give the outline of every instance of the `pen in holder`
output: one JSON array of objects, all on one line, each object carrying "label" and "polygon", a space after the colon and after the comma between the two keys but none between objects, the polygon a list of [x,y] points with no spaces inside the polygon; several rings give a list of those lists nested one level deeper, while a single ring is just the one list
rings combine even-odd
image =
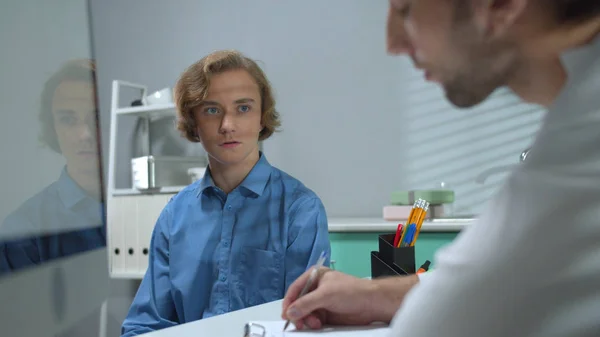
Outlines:
[{"label": "pen in holder", "polygon": [[384,234],[379,236],[379,251],[371,252],[371,273],[373,278],[384,276],[413,274],[416,272],[415,253],[415,246],[401,247],[395,247],[393,244],[395,233],[391,234]]}]

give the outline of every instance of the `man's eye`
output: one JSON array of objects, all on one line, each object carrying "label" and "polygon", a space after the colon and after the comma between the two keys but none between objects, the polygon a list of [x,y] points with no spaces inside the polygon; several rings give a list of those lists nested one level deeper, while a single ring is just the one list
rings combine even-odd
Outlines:
[{"label": "man's eye", "polygon": [[218,109],[215,107],[208,107],[210,108],[206,108],[205,111],[208,114],[214,114],[218,113]]},{"label": "man's eye", "polygon": [[409,4],[407,4],[401,7],[396,10],[398,14],[405,18],[409,16],[410,15],[411,5]]},{"label": "man's eye", "polygon": [[76,124],[77,121],[76,118],[75,118],[71,116],[63,116],[59,118],[60,123],[63,124],[68,125],[72,125]]},{"label": "man's eye", "polygon": [[402,17],[406,17],[409,16],[411,9],[412,5],[412,1],[408,0],[410,1],[399,1],[393,2],[395,1],[390,1],[390,4],[396,14]]},{"label": "man's eye", "polygon": [[249,112],[251,108],[249,107],[251,106],[246,105],[242,105],[238,107],[238,111],[241,112],[246,113],[244,112]]}]

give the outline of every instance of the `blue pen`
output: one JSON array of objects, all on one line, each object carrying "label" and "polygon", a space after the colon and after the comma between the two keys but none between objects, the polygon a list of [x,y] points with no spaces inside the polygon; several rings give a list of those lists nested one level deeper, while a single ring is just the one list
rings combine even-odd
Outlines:
[{"label": "blue pen", "polygon": [[413,229],[413,232],[412,230],[411,234],[409,241],[408,239],[406,245],[408,248],[411,244],[415,236],[416,232],[416,225]]},{"label": "blue pen", "polygon": [[404,240],[402,244],[403,247],[406,247],[407,243],[413,242],[411,238],[414,236],[414,231],[416,230],[416,226],[413,222],[413,224],[410,224],[407,230],[407,232],[404,238]]}]

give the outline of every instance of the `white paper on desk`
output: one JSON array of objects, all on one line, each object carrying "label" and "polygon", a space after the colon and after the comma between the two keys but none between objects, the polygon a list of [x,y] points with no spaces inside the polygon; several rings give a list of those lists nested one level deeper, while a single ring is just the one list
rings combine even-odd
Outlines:
[{"label": "white paper on desk", "polygon": [[343,326],[327,327],[320,330],[296,330],[292,323],[284,333],[283,328],[285,325],[285,321],[253,321],[252,323],[261,325],[265,328],[266,332],[264,337],[315,337],[319,336],[334,337],[388,337],[389,328],[387,325],[377,324],[365,326]]}]

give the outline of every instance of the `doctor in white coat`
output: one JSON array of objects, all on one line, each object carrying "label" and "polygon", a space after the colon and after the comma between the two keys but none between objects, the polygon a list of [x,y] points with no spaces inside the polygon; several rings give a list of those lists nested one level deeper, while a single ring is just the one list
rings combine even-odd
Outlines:
[{"label": "doctor in white coat", "polygon": [[297,298],[309,275],[305,273],[290,288],[283,302],[283,318],[292,320],[299,327],[317,328],[327,323],[362,324],[378,321],[391,322],[392,336],[431,337],[504,337],[508,336],[563,337],[600,337],[600,0],[391,0],[387,22],[387,49],[391,54],[408,54],[428,79],[441,84],[448,100],[458,107],[471,107],[482,102],[497,88],[507,85],[524,100],[546,106],[548,110],[527,159],[510,176],[475,224],[464,230],[453,243],[438,251],[435,257],[435,270],[424,277],[410,276],[370,280],[359,279],[323,268],[315,289],[303,297]]}]

